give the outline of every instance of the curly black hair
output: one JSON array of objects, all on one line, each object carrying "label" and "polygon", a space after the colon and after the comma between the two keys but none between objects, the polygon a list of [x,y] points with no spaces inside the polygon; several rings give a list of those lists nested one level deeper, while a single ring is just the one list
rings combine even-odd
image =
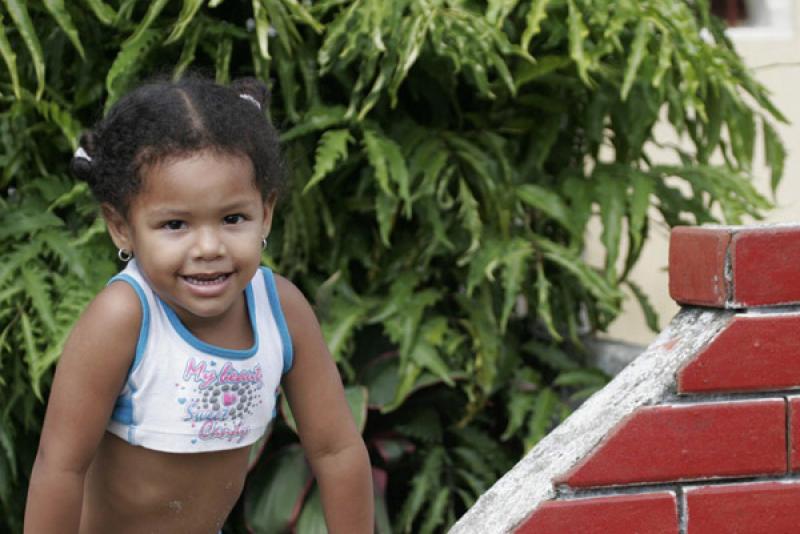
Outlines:
[{"label": "curly black hair", "polygon": [[120,99],[92,129],[81,134],[80,146],[87,153],[74,156],[70,167],[76,177],[88,182],[95,197],[100,203],[108,203],[125,216],[132,199],[140,190],[143,170],[168,158],[187,156],[200,151],[207,150],[248,157],[253,164],[256,185],[264,198],[283,189],[285,176],[277,132],[265,115],[269,100],[269,91],[263,83],[253,78],[236,79],[227,87],[203,77],[192,75],[176,80],[159,80],[144,84]]}]

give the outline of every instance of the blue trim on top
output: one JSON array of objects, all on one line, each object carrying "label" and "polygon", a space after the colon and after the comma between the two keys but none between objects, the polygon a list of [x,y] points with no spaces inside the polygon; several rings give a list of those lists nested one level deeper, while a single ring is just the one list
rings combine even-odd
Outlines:
[{"label": "blue trim on top", "polygon": [[156,294],[156,297],[163,308],[171,324],[177,333],[191,346],[207,354],[230,359],[244,359],[254,356],[258,350],[259,344],[258,330],[256,326],[255,313],[255,305],[252,287],[252,283],[248,283],[245,290],[247,308],[254,340],[253,344],[250,348],[241,350],[235,349],[229,349],[207,343],[199,339],[184,326],[180,319],[172,308]]},{"label": "blue trim on top", "polygon": [[112,412],[111,418],[120,423],[129,425],[128,440],[131,444],[135,444],[133,437],[135,424],[135,415],[132,395],[138,390],[131,379],[132,373],[142,361],[149,334],[150,320],[151,314],[144,290],[135,278],[126,273],[120,273],[110,279],[107,285],[117,281],[125,282],[133,288],[140,302],[142,309],[142,319],[134,359],[128,371],[126,380],[130,392],[126,395],[119,395]]},{"label": "blue trim on top", "polygon": [[277,325],[281,339],[283,348],[283,374],[287,373],[292,367],[293,363],[293,347],[291,338],[280,303],[279,297],[275,283],[273,274],[271,270],[265,267],[261,267],[266,286],[271,309]]},{"label": "blue trim on top", "polygon": [[130,375],[132,371],[136,369],[140,362],[144,353],[149,333],[150,317],[150,312],[145,293],[138,281],[130,275],[125,273],[120,273],[110,279],[107,285],[119,280],[128,283],[134,290],[138,297],[142,307],[142,322],[136,348],[136,352],[134,360],[128,374]]}]

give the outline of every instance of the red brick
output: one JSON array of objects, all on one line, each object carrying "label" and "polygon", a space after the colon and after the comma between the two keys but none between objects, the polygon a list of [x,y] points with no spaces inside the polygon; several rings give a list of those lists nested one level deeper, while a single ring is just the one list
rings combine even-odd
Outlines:
[{"label": "red brick", "polygon": [[787,534],[800,532],[800,484],[784,482],[764,482],[704,487],[690,490],[686,492],[688,525],[687,534]]},{"label": "red brick", "polygon": [[800,398],[792,396],[789,400],[790,428],[789,432],[790,454],[790,467],[793,472],[800,471]]},{"label": "red brick", "polygon": [[678,534],[678,521],[675,495],[670,492],[648,494],[639,494],[545,502],[514,534]]},{"label": "red brick", "polygon": [[678,372],[678,391],[682,393],[695,392],[764,390],[800,387],[800,345],[797,341],[797,334],[800,330],[800,314],[775,316],[738,316],[697,356]]},{"label": "red brick", "polygon": [[679,303],[705,306],[724,307],[727,299],[727,290],[725,276],[725,259],[732,230],[723,228],[687,227],[676,227],[671,231],[669,251],[669,291],[672,298]]},{"label": "red brick", "polygon": [[785,227],[768,227],[738,231],[733,237],[731,245],[731,257],[733,273],[733,304],[745,307],[795,303],[800,302],[800,226],[787,226]]},{"label": "red brick", "polygon": [[638,409],[606,437],[591,454],[570,471],[555,481],[575,487],[590,487],[722,477],[747,476],[785,473],[787,469],[787,457],[785,403],[783,399],[647,407]]}]

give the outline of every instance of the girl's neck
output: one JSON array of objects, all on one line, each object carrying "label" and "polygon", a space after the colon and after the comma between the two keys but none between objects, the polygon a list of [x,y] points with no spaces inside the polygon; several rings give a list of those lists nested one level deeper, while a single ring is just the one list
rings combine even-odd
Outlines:
[{"label": "girl's neck", "polygon": [[251,348],[254,342],[254,336],[247,305],[247,299],[243,291],[237,301],[224,315],[211,318],[192,317],[190,318],[180,317],[182,323],[195,337],[204,342],[222,348],[232,350],[245,350]]}]

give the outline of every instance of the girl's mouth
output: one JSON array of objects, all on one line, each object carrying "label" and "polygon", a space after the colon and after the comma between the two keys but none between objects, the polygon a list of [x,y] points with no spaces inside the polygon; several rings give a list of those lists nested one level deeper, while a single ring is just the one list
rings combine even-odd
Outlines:
[{"label": "girl's mouth", "polygon": [[190,284],[198,286],[212,286],[223,282],[231,275],[228,273],[214,273],[210,274],[205,274],[185,275],[181,277]]}]

